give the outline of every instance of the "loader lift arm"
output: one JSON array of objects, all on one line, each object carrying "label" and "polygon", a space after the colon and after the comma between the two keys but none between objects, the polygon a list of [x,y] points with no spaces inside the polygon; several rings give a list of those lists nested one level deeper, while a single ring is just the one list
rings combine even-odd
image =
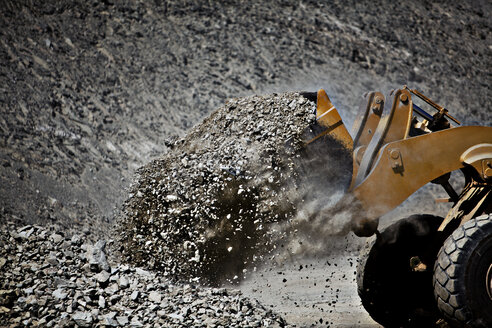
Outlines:
[{"label": "loader lift arm", "polygon": [[[429,182],[442,184],[452,200],[456,202],[456,194],[448,182],[446,175],[455,170],[470,167],[476,172],[477,180],[488,182],[489,187],[492,179],[492,127],[471,126],[453,127],[446,118],[460,124],[458,120],[451,116],[446,109],[431,100],[418,91],[405,86],[400,89],[391,91],[386,98],[379,92],[367,93],[364,101],[360,108],[361,112],[353,127],[354,141],[347,131],[335,107],[329,99],[324,90],[319,90],[317,94],[317,123],[323,127],[323,136],[328,135],[353,152],[353,168],[352,181],[347,194],[342,202],[350,203],[355,199],[361,219],[354,225],[353,230],[358,236],[369,236],[376,233],[378,218],[396,207],[417,190]],[[437,110],[433,116],[412,102],[412,95],[417,96]],[[419,121],[414,113],[422,117],[424,121]],[[308,144],[318,138],[314,137],[306,142]]]},{"label": "loader lift arm", "polygon": [[488,155],[484,152],[491,147],[492,137],[492,127],[464,126],[444,130],[393,142],[387,144],[382,147],[375,164],[368,176],[351,191],[360,202],[366,211],[366,219],[370,220],[375,219],[388,212],[400,204],[421,187],[435,179],[445,174],[464,167],[465,164],[461,160],[464,153],[477,145],[483,145],[484,155],[479,161],[486,160],[488,156],[492,157],[492,152]]},{"label": "loader lift arm", "polygon": [[[389,93],[386,98],[379,92],[367,93],[353,128],[354,141],[341,123],[340,117],[323,90],[319,91],[317,104],[318,126],[310,131],[323,131],[328,147],[323,148],[335,157],[338,153],[332,150],[345,145],[346,150],[352,150],[352,180],[347,192],[337,204],[321,211],[318,215],[334,216],[341,212],[357,236],[375,236],[363,250],[357,270],[358,293],[364,307],[373,319],[384,326],[399,327],[433,327],[443,318],[460,327],[492,327],[492,194],[492,127],[474,126],[454,127],[460,122],[448,113],[447,109],[431,100],[418,91],[405,86]],[[418,214],[397,220],[382,231],[378,231],[378,218],[396,207],[428,182],[442,185],[449,196],[446,200],[454,203],[445,218],[426,214]],[[459,169],[464,173],[465,185],[458,194],[449,183],[450,173]],[[313,135],[310,140],[326,141]],[[423,108],[429,108],[433,115]]]}]

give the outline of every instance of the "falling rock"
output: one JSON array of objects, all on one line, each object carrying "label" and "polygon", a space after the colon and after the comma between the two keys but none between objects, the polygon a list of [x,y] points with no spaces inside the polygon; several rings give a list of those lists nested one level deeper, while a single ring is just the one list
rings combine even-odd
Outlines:
[{"label": "falling rock", "polygon": [[214,327],[216,325],[217,321],[216,319],[209,317],[204,320],[203,325],[209,327]]},{"label": "falling rock", "polygon": [[81,241],[82,241],[82,237],[80,235],[76,234],[74,234],[71,239],[71,241],[70,239],[71,244],[76,245],[80,245]]},{"label": "falling rock", "polygon": [[24,297],[20,297],[17,299],[17,303],[25,303],[26,302],[26,298]]},{"label": "falling rock", "polygon": [[114,319],[117,313],[115,312],[111,312],[109,313],[102,316],[104,317],[108,317],[106,318]]},{"label": "falling rock", "polygon": [[139,295],[139,292],[137,291],[133,291],[130,296],[130,298],[132,301],[136,301]]},{"label": "falling rock", "polygon": [[119,277],[118,283],[121,288],[127,288],[129,285],[129,281],[127,277],[123,275]]},{"label": "falling rock", "polygon": [[66,287],[72,284],[71,283],[71,282],[65,279],[60,279],[62,278],[55,277],[54,281],[54,285],[58,288],[59,287]]},{"label": "falling rock", "polygon": [[34,291],[35,290],[31,287],[29,288],[27,288],[23,290],[24,294],[29,295],[31,295]]},{"label": "falling rock", "polygon": [[34,228],[30,228],[29,230],[30,225],[26,227],[21,229],[21,230],[18,234],[19,237],[25,239],[29,238],[32,234],[34,232]]},{"label": "falling rock", "polygon": [[38,300],[37,299],[34,295],[31,295],[26,298],[26,304],[31,305],[38,304]]},{"label": "falling rock", "polygon": [[[157,267],[183,281],[193,281],[199,271],[201,281],[215,285],[241,274],[244,265],[251,264],[251,255],[269,251],[270,239],[276,239],[277,235],[268,235],[260,232],[248,241],[252,245],[247,252],[238,252],[239,236],[244,235],[243,224],[253,217],[260,223],[255,226],[268,228],[281,217],[285,221],[297,213],[292,206],[298,199],[283,197],[291,194],[298,198],[302,192],[291,193],[288,189],[297,190],[302,182],[301,173],[305,172],[296,156],[292,156],[295,147],[285,147],[287,140],[293,140],[292,145],[302,141],[302,135],[305,127],[314,122],[315,117],[310,116],[317,104],[305,100],[299,93],[287,93],[282,95],[258,96],[232,100],[214,112],[209,118],[193,128],[174,148],[161,157],[143,167],[138,182],[132,187],[130,199],[125,203],[119,226],[121,237],[116,241],[122,245],[122,254],[129,263],[148,269]],[[247,200],[253,214],[229,212]],[[231,238],[220,226],[225,221],[235,232]],[[208,218],[224,218],[211,223]],[[140,192],[143,197],[134,197]],[[259,172],[254,178],[252,172]],[[234,261],[239,264],[231,266]]]},{"label": "falling rock", "polygon": [[133,318],[131,322],[130,323],[130,327],[143,327],[143,325],[137,318]]},{"label": "falling rock", "polygon": [[172,313],[167,315],[169,316],[167,317],[171,317],[170,318],[182,321],[184,320],[184,318],[181,314],[177,313]]},{"label": "falling rock", "polygon": [[104,309],[106,307],[106,303],[105,299],[101,294],[99,297],[98,304],[99,308]]},{"label": "falling rock", "polygon": [[49,256],[47,257],[46,262],[50,264],[55,266],[59,264],[59,262],[57,258],[57,256],[55,252],[50,252]]},{"label": "falling rock", "polygon": [[144,276],[149,276],[151,275],[149,271],[139,268],[136,268],[135,271],[138,274]]},{"label": "falling rock", "polygon": [[119,287],[117,283],[112,283],[114,284],[111,284],[103,290],[108,294],[113,294],[119,291]]},{"label": "falling rock", "polygon": [[[267,325],[272,328],[280,328],[285,326],[282,325],[278,322],[271,322],[269,320]],[[263,321],[263,324],[266,325],[266,323],[267,322]]]},{"label": "falling rock", "polygon": [[101,325],[106,326],[113,327],[117,327],[119,325],[117,321],[111,318],[105,317],[103,317],[103,318],[100,322]]},{"label": "falling rock", "polygon": [[64,238],[59,234],[54,233],[54,234],[51,235],[50,238],[53,242],[53,243],[57,244],[61,242]]},{"label": "falling rock", "polygon": [[175,195],[169,194],[171,195],[167,195],[166,198],[166,200],[169,202],[173,202],[177,200],[179,198]]}]

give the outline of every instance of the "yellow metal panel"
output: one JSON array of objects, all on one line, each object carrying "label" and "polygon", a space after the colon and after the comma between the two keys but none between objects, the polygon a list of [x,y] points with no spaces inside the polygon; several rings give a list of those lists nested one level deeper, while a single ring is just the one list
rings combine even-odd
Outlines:
[{"label": "yellow metal panel", "polygon": [[[401,89],[394,91],[393,99],[392,107],[390,114],[387,131],[384,138],[384,144],[390,142],[398,140],[407,138],[410,128],[413,110],[411,95],[407,90],[402,90]],[[391,99],[390,97],[387,98]]]},{"label": "yellow metal panel", "polygon": [[367,121],[357,142],[357,145],[368,145],[374,134],[376,130],[383,111],[384,103],[384,98],[381,93],[377,92],[374,99],[374,103],[371,104],[370,111],[368,115]]},{"label": "yellow metal panel", "polygon": [[360,106],[358,116],[352,128],[352,131],[355,136],[354,141],[354,148],[361,146],[367,146],[374,135],[383,112],[384,106],[384,95],[379,92],[371,92],[364,97],[363,102]]},{"label": "yellow metal panel", "polygon": [[476,145],[470,148],[464,153],[462,155],[460,160],[464,163],[473,166],[480,176],[485,180],[492,179],[492,143],[485,143]]},{"label": "yellow metal panel", "polygon": [[401,90],[392,91],[386,99],[384,113],[378,124],[377,128],[365,151],[359,166],[359,168],[350,188],[356,187],[365,179],[375,164],[376,160],[381,148],[387,143],[407,138],[410,128],[412,116],[412,100],[408,90]]},{"label": "yellow metal panel", "polygon": [[320,89],[317,96],[317,123],[328,128],[328,129],[309,142],[311,142],[320,137],[325,135],[329,135],[343,144],[347,149],[352,150],[353,148],[353,141],[351,136],[347,130],[337,110],[330,100],[328,96],[324,90]]},{"label": "yellow metal panel", "polygon": [[353,134],[355,135],[353,149],[354,147],[352,177],[349,189],[350,190],[354,184],[358,173],[359,167],[368,144],[369,144],[375,133],[384,110],[384,95],[379,92],[371,92],[364,97],[363,102],[360,106],[358,115],[353,125],[352,130]]},{"label": "yellow metal panel", "polygon": [[484,159],[492,159],[492,144],[483,143],[483,144],[474,145],[474,146],[469,148],[466,152],[463,153],[460,159],[462,162],[471,165],[475,162],[480,161]]},{"label": "yellow metal panel", "polygon": [[463,153],[473,145],[492,142],[492,127],[468,126],[448,129],[402,140],[392,142],[382,147],[376,162],[369,174],[352,192],[365,209],[368,219],[378,218],[400,204],[413,193],[428,182],[444,174],[463,167],[460,158]]}]

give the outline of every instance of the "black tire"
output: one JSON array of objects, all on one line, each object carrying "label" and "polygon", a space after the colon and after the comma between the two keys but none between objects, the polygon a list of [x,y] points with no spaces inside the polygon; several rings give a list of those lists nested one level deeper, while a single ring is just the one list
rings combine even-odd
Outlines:
[{"label": "black tire", "polygon": [[434,271],[434,291],[438,306],[449,323],[454,326],[461,327],[492,327],[492,292],[491,288],[492,270],[492,213],[472,219],[456,229],[445,242],[438,255]]},{"label": "black tire", "polygon": [[[437,230],[443,219],[432,215],[415,215],[401,220],[390,226],[377,236],[376,240],[364,250],[357,271],[358,292],[363,305],[372,318],[377,322],[386,327],[432,327],[439,318],[439,312],[435,303],[433,292],[433,270],[435,259],[444,239]],[[424,265],[420,265],[418,270],[410,265],[412,260],[414,264],[417,259]]]}]

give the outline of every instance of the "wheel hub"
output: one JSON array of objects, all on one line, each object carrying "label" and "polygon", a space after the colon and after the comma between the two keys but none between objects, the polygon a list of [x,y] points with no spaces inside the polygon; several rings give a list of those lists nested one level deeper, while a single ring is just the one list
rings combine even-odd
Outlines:
[{"label": "wheel hub", "polygon": [[486,277],[486,281],[487,291],[488,294],[490,299],[492,300],[492,264],[491,264],[488,269]]}]

